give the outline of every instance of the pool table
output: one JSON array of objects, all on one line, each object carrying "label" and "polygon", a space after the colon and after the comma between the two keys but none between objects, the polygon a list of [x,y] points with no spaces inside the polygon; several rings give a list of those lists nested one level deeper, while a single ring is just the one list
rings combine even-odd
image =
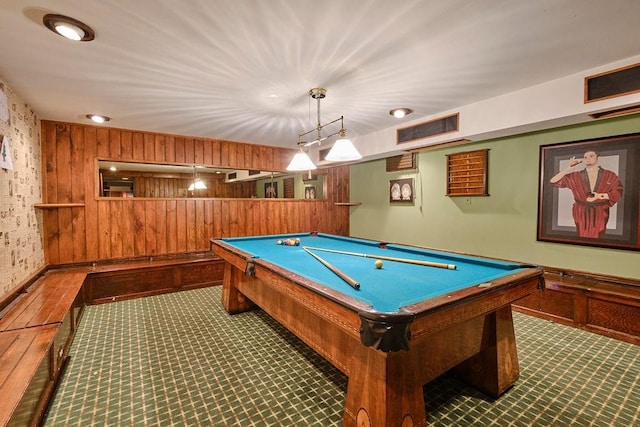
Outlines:
[{"label": "pool table", "polygon": [[[411,246],[313,232],[306,233],[211,239],[211,249],[226,261],[223,282],[222,305],[231,314],[248,310],[257,305],[343,372],[348,377],[343,426],[408,426],[427,425],[422,386],[450,369],[462,379],[490,396],[497,397],[518,379],[519,369],[511,309],[511,303],[527,296],[543,284],[543,269],[538,266]],[[299,245],[278,244],[289,239],[299,239]],[[358,283],[356,287],[337,274],[342,273]],[[436,263],[437,267],[415,264],[414,261]],[[379,257],[384,262],[380,269],[373,264]]]}]

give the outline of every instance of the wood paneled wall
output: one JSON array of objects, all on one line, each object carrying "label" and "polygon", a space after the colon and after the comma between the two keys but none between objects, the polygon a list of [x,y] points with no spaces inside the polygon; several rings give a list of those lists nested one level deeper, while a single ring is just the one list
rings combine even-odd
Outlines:
[{"label": "wood paneled wall", "polygon": [[[325,200],[199,198],[191,199],[97,198],[96,158],[106,158],[124,161],[163,162],[181,164],[199,164],[231,168],[283,171],[295,150],[202,138],[196,138],[50,121],[42,121],[44,232],[45,259],[50,265],[209,250],[209,238],[263,234],[317,231],[345,235],[349,234],[349,208],[334,203],[349,202],[349,167],[345,166],[324,169],[326,190]],[[73,203],[85,206],[54,206]]]}]

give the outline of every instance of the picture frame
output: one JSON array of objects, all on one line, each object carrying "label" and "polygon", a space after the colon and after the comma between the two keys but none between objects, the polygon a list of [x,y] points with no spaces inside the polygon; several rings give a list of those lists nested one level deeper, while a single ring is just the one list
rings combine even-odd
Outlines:
[{"label": "picture frame", "polygon": [[538,213],[537,226],[537,241],[543,241],[629,250],[640,250],[639,218],[640,206],[640,153],[640,133],[631,134],[540,146]]},{"label": "picture frame", "polygon": [[316,187],[312,185],[308,185],[304,187],[304,198],[307,199],[316,199]]},{"label": "picture frame", "polygon": [[278,189],[277,182],[266,182],[264,185],[264,197],[267,198],[278,198]]},{"label": "picture frame", "polygon": [[413,204],[415,196],[414,195],[414,178],[404,178],[402,179],[395,179],[389,181],[389,202],[394,203]]}]

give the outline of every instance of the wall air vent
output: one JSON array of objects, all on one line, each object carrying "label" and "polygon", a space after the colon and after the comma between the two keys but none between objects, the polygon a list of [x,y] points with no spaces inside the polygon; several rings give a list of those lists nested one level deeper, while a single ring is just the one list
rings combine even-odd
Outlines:
[{"label": "wall air vent", "polygon": [[625,67],[586,77],[585,80],[585,103],[626,95],[640,91],[640,64],[634,64]]},{"label": "wall air vent", "polygon": [[424,138],[436,136],[460,130],[459,129],[459,113],[455,113],[455,114],[425,122],[405,128],[397,129],[397,144],[405,143]]},{"label": "wall air vent", "polygon": [[394,172],[406,170],[411,170],[416,169],[416,153],[407,153],[400,155],[386,158],[386,172]]}]

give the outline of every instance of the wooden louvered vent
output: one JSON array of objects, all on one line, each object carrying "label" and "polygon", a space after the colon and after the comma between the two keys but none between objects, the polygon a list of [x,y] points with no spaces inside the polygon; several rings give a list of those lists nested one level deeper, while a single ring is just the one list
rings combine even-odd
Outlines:
[{"label": "wooden louvered vent", "polygon": [[386,172],[395,172],[400,171],[411,170],[416,169],[416,153],[407,153],[400,155],[386,158]]}]

